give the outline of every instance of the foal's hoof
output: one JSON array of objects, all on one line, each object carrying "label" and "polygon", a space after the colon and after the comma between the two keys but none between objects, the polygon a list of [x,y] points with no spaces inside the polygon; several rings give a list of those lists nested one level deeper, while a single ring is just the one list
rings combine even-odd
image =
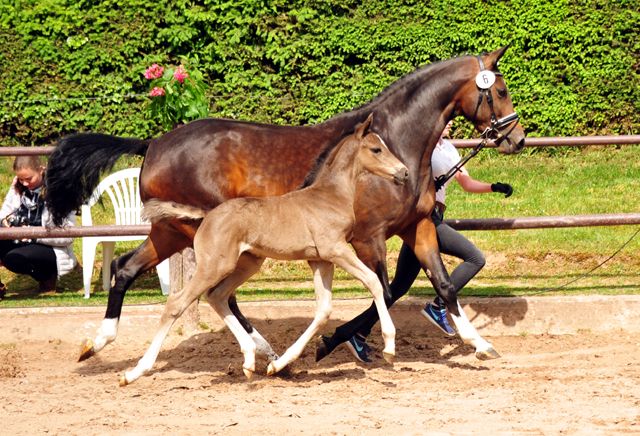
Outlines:
[{"label": "foal's hoof", "polygon": [[96,353],[91,339],[85,339],[82,344],[79,358],[78,362],[81,362],[91,357]]},{"label": "foal's hoof", "polygon": [[119,383],[120,388],[121,387],[124,387],[130,383],[127,382],[126,375],[122,377]]},{"label": "foal's hoof", "polygon": [[479,360],[484,361],[496,359],[501,357],[501,355],[491,347],[485,350],[476,351],[476,358]]},{"label": "foal's hoof", "polygon": [[315,344],[315,361],[317,362],[324,358],[325,357],[330,354],[331,351],[329,349],[326,344],[325,339],[323,336],[319,336],[316,341]]},{"label": "foal's hoof", "polygon": [[395,355],[387,352],[385,352],[383,351],[383,357],[389,364],[393,365],[394,356]]},{"label": "foal's hoof", "polygon": [[267,376],[270,376],[276,374],[278,371],[275,366],[274,362],[270,362],[267,369]]},{"label": "foal's hoof", "polygon": [[248,369],[243,367],[243,371],[247,379],[251,379],[254,373],[252,370]]}]

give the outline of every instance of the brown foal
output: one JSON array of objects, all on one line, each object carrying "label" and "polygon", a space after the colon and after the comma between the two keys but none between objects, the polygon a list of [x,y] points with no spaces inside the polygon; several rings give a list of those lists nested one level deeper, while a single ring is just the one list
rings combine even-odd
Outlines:
[{"label": "brown foal", "polygon": [[[245,358],[243,369],[249,379],[255,371],[256,344],[230,310],[228,301],[232,291],[258,271],[266,257],[284,260],[307,260],[313,271],[317,306],[314,321],[295,343],[278,359],[269,363],[268,376],[276,373],[301,354],[306,345],[327,322],[331,311],[331,288],[334,263],[361,281],[373,296],[380,318],[385,347],[382,355],[391,364],[395,353],[395,330],[384,301],[382,286],[376,274],[365,266],[353,252],[349,244],[355,224],[354,201],[358,180],[365,174],[374,174],[402,186],[408,178],[408,169],[392,154],[379,136],[370,131],[373,118],[372,113],[355,133],[342,141],[326,158],[310,186],[278,197],[258,198],[238,198],[227,201],[206,214],[200,209],[159,200],[151,200],[145,204],[145,215],[152,222],[171,216],[198,219],[205,217],[194,238],[197,267],[192,279],[182,291],[169,297],[160,322],[160,328],[147,352],[134,369],[123,376],[121,386],[131,383],[151,369],[170,327],[186,308],[203,294],[237,338]],[[234,286],[216,286],[226,280]]]}]

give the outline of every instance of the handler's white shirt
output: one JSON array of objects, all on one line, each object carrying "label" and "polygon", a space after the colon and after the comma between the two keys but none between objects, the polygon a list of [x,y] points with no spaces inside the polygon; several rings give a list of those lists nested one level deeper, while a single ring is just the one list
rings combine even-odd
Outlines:
[{"label": "handler's white shirt", "polygon": [[[432,170],[434,179],[445,174],[461,160],[458,151],[452,143],[443,139],[442,141],[439,141],[434,150],[432,156]],[[442,188],[436,192],[436,201],[446,204],[446,189],[454,178],[454,177],[448,180]]]}]

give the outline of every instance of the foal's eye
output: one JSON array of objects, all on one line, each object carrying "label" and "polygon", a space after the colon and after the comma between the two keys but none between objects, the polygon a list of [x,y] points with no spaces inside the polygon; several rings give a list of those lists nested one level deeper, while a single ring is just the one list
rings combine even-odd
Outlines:
[{"label": "foal's eye", "polygon": [[379,148],[375,148],[371,150],[374,154],[380,154],[382,150]]},{"label": "foal's eye", "polygon": [[498,90],[497,88],[497,93],[500,98],[505,98],[507,95],[507,90],[503,88],[499,88]]}]

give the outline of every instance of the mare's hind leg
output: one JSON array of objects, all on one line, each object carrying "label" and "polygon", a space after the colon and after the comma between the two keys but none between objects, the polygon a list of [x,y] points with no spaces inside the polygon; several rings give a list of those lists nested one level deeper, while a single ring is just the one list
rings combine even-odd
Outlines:
[{"label": "mare's hind leg", "polygon": [[500,357],[491,344],[481,337],[470,322],[459,304],[456,293],[441,258],[437,242],[435,226],[430,220],[423,220],[418,224],[415,241],[408,240],[409,244],[413,243],[413,250],[416,255],[439,296],[445,301],[447,309],[455,324],[462,341],[476,348],[476,357],[480,360],[488,360]]},{"label": "mare's hind leg", "polygon": [[[261,340],[256,341],[256,337],[249,334],[238,320],[229,307],[228,301],[234,290],[259,270],[265,258],[255,256],[249,253],[241,254],[234,271],[216,286],[212,288],[204,295],[208,302],[223,320],[237,339],[244,357],[243,370],[247,378],[251,378],[255,370],[255,363],[256,351]],[[271,356],[271,360],[277,359],[277,355],[273,351],[266,341],[258,334],[260,338],[269,349]]]},{"label": "mare's hind leg", "polygon": [[280,359],[271,362],[268,367],[267,375],[272,375],[279,371],[292,361],[298,358],[303,351],[306,345],[328,321],[332,308],[331,298],[332,282],[334,267],[333,263],[324,261],[309,261],[309,264],[313,271],[314,279],[314,287],[316,298],[316,313],[313,322],[294,344],[286,351]]},{"label": "mare's hind leg", "polygon": [[109,294],[107,310],[97,337],[93,340],[86,338],[82,345],[79,361],[87,359],[103,349],[108,344],[114,341],[117,335],[119,320],[126,291],[136,278],[149,269],[155,266],[168,257],[190,245],[192,240],[183,233],[177,231],[171,227],[154,225],[148,238],[139,246],[130,252],[113,260],[111,267],[112,275],[115,275],[115,283],[110,290]]}]

